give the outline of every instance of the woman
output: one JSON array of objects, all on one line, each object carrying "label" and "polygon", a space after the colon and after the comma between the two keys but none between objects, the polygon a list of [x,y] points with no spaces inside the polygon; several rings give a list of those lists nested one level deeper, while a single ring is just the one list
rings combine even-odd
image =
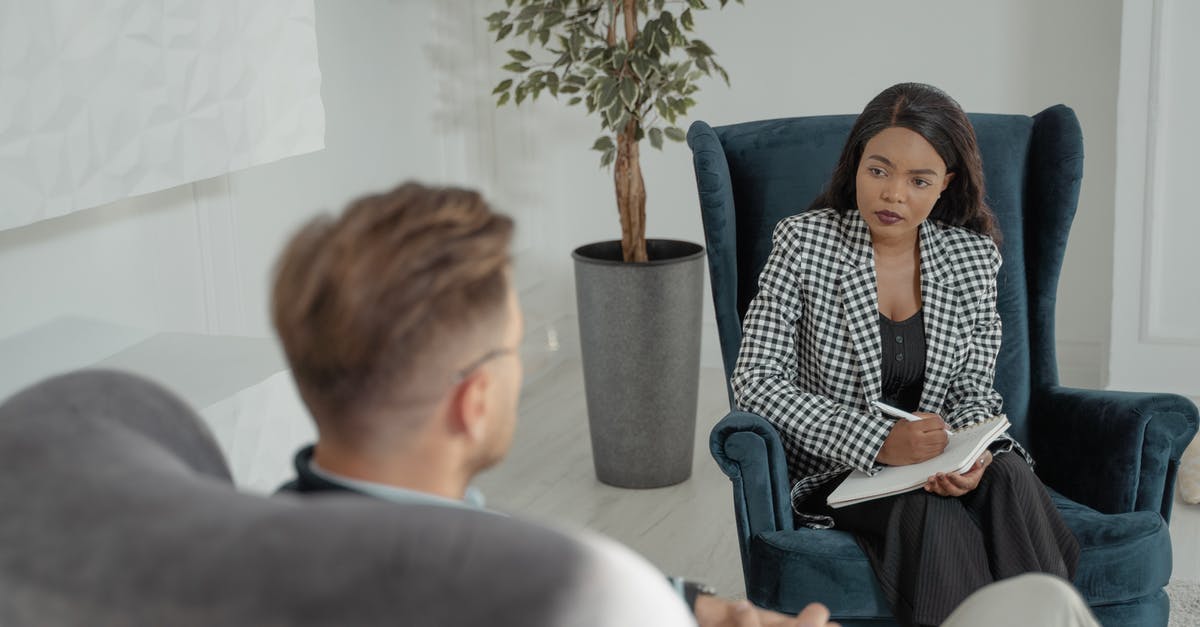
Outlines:
[{"label": "woman", "polygon": [[[931,476],[921,490],[834,510],[824,499],[853,468],[872,474],[885,466],[917,463],[939,455],[947,444],[946,428],[959,429],[999,414],[1003,401],[992,386],[1002,329],[996,306],[996,277],[1001,261],[996,223],[984,200],[982,165],[973,129],[957,102],[929,85],[899,84],[874,97],[855,122],[828,187],[808,211],[781,221],[774,232],[774,248],[760,276],[760,288],[745,317],[743,340],[732,383],[738,407],[767,417],[780,431],[788,457],[794,509],[805,524],[850,530],[868,556],[898,620],[905,624],[938,624],[970,593],[992,581],[1035,570],[1073,578],[1080,547],[1030,468],[1029,455],[1007,436],[997,442],[967,473]],[[877,399],[917,414],[922,421],[889,419],[871,404]]]}]

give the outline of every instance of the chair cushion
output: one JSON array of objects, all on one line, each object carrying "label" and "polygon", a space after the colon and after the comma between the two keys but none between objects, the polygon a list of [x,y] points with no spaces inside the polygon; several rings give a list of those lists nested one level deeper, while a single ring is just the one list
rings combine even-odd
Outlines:
[{"label": "chair cushion", "polygon": [[[763,533],[752,538],[746,595],[754,602],[786,612],[797,612],[810,602],[819,601],[834,609],[834,618],[879,618],[892,616],[886,598],[877,584],[867,558],[849,533],[835,530],[798,529]],[[1081,544],[1081,558],[1074,582],[1090,605],[1118,604],[1155,595],[1168,583],[1171,569],[1171,546],[1167,526],[1157,513],[1144,511],[1119,514],[1103,514],[1051,491],[1051,497]],[[862,581],[871,581],[871,587],[861,586]]]}]

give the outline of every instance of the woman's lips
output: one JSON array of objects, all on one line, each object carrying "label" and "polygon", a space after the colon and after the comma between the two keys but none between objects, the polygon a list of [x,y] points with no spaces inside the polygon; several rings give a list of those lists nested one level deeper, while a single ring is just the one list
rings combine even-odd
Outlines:
[{"label": "woman's lips", "polygon": [[903,220],[903,217],[891,211],[878,211],[874,213],[881,223],[888,225],[892,225],[898,223]]}]

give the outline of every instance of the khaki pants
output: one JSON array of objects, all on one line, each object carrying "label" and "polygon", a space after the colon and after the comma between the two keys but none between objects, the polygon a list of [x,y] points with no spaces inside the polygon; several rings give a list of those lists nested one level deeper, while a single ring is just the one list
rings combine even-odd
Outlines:
[{"label": "khaki pants", "polygon": [[990,584],[972,594],[959,605],[942,624],[942,627],[991,627],[1032,626],[1099,627],[1099,624],[1076,589],[1066,581],[1058,577],[1040,573],[1029,573]]}]

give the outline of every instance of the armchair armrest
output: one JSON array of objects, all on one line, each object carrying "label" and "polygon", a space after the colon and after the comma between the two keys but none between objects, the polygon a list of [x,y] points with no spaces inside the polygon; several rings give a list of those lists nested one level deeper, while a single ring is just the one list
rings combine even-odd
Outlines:
[{"label": "armchair armrest", "polygon": [[777,430],[765,418],[749,412],[733,411],[726,415],[713,429],[710,436],[710,449],[713,457],[732,483],[735,518],[742,555],[743,569],[748,572],[750,563],[748,551],[750,539],[761,533],[794,529],[786,458]]},{"label": "armchair armrest", "polygon": [[1034,391],[1029,415],[1031,452],[1038,463],[1038,474],[1045,483],[1069,498],[1105,513],[1120,513],[1134,511],[1157,511],[1168,521],[1173,500],[1173,492],[1180,456],[1198,429],[1197,407],[1190,401],[1179,395],[1086,390],[1057,386]]}]

